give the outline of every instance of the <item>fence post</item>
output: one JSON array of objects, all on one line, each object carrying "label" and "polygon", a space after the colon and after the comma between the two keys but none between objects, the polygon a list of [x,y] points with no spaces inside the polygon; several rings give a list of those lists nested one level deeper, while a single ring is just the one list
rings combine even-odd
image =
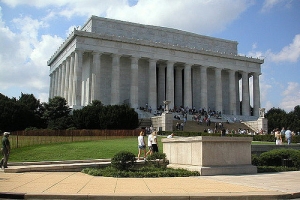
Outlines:
[{"label": "fence post", "polygon": [[16,140],[17,145],[16,145],[18,149],[18,135],[19,135],[17,131],[17,142]]}]

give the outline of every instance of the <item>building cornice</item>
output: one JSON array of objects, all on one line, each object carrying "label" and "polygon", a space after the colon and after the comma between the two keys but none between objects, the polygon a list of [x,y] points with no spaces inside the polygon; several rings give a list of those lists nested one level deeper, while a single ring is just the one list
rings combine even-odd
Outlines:
[{"label": "building cornice", "polygon": [[263,64],[264,60],[263,59],[255,58],[244,56],[233,54],[229,54],[225,52],[213,51],[209,49],[203,49],[203,48],[200,50],[195,48],[191,48],[187,46],[173,45],[168,43],[154,42],[147,40],[138,39],[132,38],[127,38],[123,36],[107,35],[90,32],[82,31],[74,29],[74,30],[69,36],[62,44],[47,62],[47,65],[50,66],[51,64],[68,45],[78,36],[96,39],[98,39],[110,41],[121,42],[131,44],[146,46],[171,50],[186,52],[204,55],[230,59],[234,59],[234,60],[250,62],[259,64]]}]

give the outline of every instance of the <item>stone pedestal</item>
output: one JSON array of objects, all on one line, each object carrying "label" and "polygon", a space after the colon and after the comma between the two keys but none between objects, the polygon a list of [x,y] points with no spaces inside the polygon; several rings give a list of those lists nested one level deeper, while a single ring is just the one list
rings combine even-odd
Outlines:
[{"label": "stone pedestal", "polygon": [[161,127],[162,132],[163,131],[173,131],[173,117],[172,113],[168,113],[164,112],[161,116],[151,117],[151,119],[152,125],[155,130],[159,131]]},{"label": "stone pedestal", "polygon": [[172,131],[173,129],[173,117],[172,113],[162,113],[162,131]]},{"label": "stone pedestal", "polygon": [[199,171],[201,175],[211,175],[234,174],[250,174],[257,173],[257,167],[252,165],[251,164],[251,144],[252,138],[242,137],[220,137],[200,136],[198,137],[185,137],[166,139],[168,138],[162,139],[163,145],[163,151],[166,155],[170,163],[167,167],[176,168],[182,168],[194,171]]},{"label": "stone pedestal", "polygon": [[258,129],[261,130],[261,129],[264,130],[265,133],[268,133],[268,120],[265,118],[260,117],[259,119],[258,117],[257,123]]}]

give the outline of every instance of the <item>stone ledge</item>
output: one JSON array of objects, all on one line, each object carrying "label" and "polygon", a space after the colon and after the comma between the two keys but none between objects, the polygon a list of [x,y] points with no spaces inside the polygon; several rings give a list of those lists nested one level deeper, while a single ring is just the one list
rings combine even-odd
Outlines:
[{"label": "stone ledge", "polygon": [[224,166],[200,166],[186,165],[174,164],[170,164],[166,167],[178,169],[179,168],[186,169],[190,171],[197,171],[199,172],[201,176],[224,175],[239,174],[256,174],[257,172],[257,167],[252,165],[244,165]]}]

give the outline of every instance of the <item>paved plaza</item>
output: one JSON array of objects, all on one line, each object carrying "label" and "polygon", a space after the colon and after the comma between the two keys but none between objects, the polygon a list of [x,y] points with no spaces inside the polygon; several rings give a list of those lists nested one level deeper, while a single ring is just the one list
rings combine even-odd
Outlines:
[{"label": "paved plaza", "polygon": [[14,173],[6,173],[2,170],[0,173],[0,198],[49,199],[154,199],[244,199],[295,199],[300,198],[300,171],[246,175],[228,175],[210,176],[188,177],[164,178],[124,178],[98,177],[92,176],[79,172],[36,172]]}]

